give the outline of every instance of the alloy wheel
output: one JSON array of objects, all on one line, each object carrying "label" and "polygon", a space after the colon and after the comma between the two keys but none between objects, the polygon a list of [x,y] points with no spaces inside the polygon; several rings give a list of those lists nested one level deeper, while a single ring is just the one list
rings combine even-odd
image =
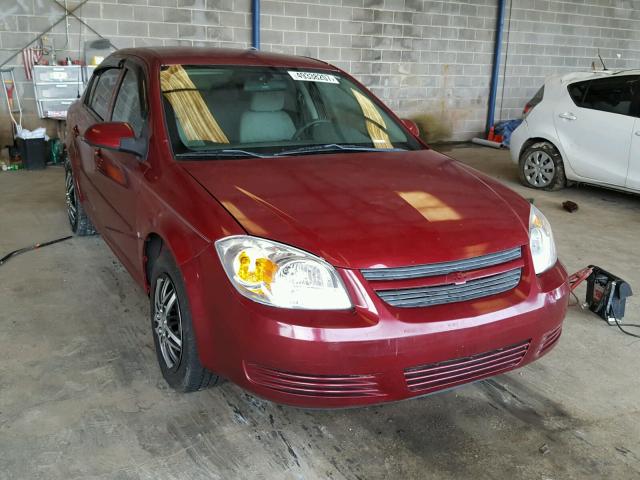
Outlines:
[{"label": "alloy wheel", "polygon": [[555,173],[555,165],[550,155],[543,151],[538,150],[529,154],[526,158],[524,164],[524,176],[529,184],[535,187],[544,187],[548,186],[552,183]]},{"label": "alloy wheel", "polygon": [[176,290],[172,281],[168,275],[162,274],[156,281],[154,297],[154,306],[153,329],[158,341],[162,357],[168,369],[176,368],[179,366],[182,354],[182,322],[179,303]]},{"label": "alloy wheel", "polygon": [[77,201],[75,191],[75,187],[71,171],[67,171],[65,176],[66,196],[66,201],[68,217],[71,227],[75,228],[78,213],[77,210]]}]

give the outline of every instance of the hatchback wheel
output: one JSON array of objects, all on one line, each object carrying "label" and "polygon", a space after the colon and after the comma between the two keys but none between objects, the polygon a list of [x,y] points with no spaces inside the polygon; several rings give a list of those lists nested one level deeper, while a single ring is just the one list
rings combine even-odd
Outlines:
[{"label": "hatchback wheel", "polygon": [[566,187],[566,180],[562,158],[555,146],[548,142],[538,142],[527,148],[521,155],[519,163],[519,174],[521,182],[526,186],[533,188],[547,190],[557,190]]},{"label": "hatchback wheel", "polygon": [[67,214],[71,229],[74,234],[81,236],[94,235],[96,232],[95,228],[88,217],[81,203],[78,198],[77,192],[72,170],[71,164],[68,158],[64,161],[65,175],[65,194],[66,198]]},{"label": "hatchback wheel", "polygon": [[152,330],[157,358],[164,378],[171,387],[182,392],[187,392],[199,390],[215,385],[218,381],[218,376],[205,369],[200,362],[198,355],[190,310],[181,274],[169,252],[164,248],[153,262],[151,270],[151,292],[150,297]]}]

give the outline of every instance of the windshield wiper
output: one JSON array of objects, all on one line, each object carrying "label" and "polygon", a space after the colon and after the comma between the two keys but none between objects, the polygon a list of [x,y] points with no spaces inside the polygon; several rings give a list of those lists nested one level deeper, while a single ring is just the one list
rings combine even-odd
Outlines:
[{"label": "windshield wiper", "polygon": [[208,150],[203,150],[180,153],[176,154],[176,157],[181,158],[240,158],[244,157],[267,158],[273,157],[270,155],[264,155],[240,149],[210,149]]},{"label": "windshield wiper", "polygon": [[337,144],[333,144],[317,145],[302,147],[294,149],[281,151],[275,155],[278,156],[292,155],[305,153],[324,152],[338,151],[385,152],[406,151],[405,149],[397,148],[386,148],[364,147],[356,145],[342,144]]},{"label": "windshield wiper", "polygon": [[405,151],[405,149],[397,148],[386,148],[364,147],[356,145],[342,144],[326,144],[324,145],[316,145],[308,146],[287,150],[272,154],[261,154],[240,149],[210,149],[185,152],[176,154],[177,158],[211,159],[222,158],[244,158],[248,157],[259,158],[270,158],[300,154],[322,152],[342,151],[363,152],[386,152]]}]

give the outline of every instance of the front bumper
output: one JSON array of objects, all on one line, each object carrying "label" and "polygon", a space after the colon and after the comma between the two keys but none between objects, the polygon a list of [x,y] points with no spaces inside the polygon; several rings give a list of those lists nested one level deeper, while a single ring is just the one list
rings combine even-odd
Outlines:
[{"label": "front bumper", "polygon": [[[346,311],[325,312],[278,309],[255,303],[239,295],[232,287],[211,255],[201,255],[197,261],[183,266],[196,331],[199,354],[203,365],[257,395],[281,403],[304,407],[325,408],[357,406],[393,401],[426,394],[508,371],[536,360],[549,351],[558,340],[567,306],[568,290],[566,272],[560,263],[535,279],[532,284],[509,294],[437,308],[386,309],[378,298],[370,304]],[[218,284],[215,296],[209,286]]]}]

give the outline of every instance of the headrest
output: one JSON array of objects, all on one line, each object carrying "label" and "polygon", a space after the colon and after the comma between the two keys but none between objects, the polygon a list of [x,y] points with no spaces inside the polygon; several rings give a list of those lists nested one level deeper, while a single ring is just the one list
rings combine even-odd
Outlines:
[{"label": "headrest", "polygon": [[283,110],[285,99],[284,91],[263,91],[253,93],[251,100],[250,108],[252,111],[263,112],[271,112]]}]

